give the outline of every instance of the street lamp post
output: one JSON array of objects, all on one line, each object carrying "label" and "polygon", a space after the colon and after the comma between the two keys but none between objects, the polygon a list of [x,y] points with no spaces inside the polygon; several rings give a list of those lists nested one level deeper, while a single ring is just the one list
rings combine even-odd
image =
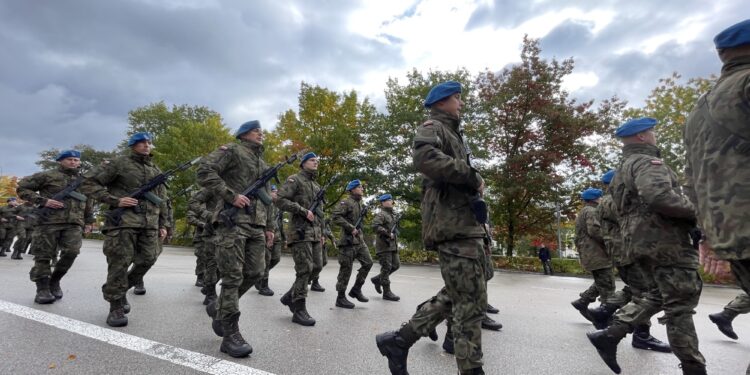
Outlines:
[{"label": "street lamp post", "polygon": [[559,257],[562,258],[563,256],[562,252],[563,252],[561,237],[561,233],[560,218],[561,214],[560,209],[560,205],[556,201],[555,205],[556,209],[555,214],[556,212],[557,231],[558,249]]}]

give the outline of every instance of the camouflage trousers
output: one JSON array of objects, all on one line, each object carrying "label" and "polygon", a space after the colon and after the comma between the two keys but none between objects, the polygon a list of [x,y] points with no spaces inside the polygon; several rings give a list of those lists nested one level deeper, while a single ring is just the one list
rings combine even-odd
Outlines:
[{"label": "camouflage trousers", "polygon": [[114,302],[124,297],[128,289],[143,282],[143,278],[156,261],[160,253],[159,236],[158,229],[123,228],[106,231],[103,248],[103,252],[107,259],[108,270],[106,283],[101,287],[105,301]]},{"label": "camouflage trousers", "polygon": [[400,261],[398,251],[390,251],[388,252],[382,252],[377,254],[378,260],[381,267],[380,272],[377,278],[380,284],[385,286],[390,285],[390,280],[389,276],[400,268]]},{"label": "camouflage trousers", "polygon": [[201,237],[195,237],[193,241],[194,253],[196,260],[195,275],[203,275],[205,272],[205,263],[204,246],[205,240]]},{"label": "camouflage trousers", "polygon": [[736,315],[750,313],[750,259],[745,259],[743,260],[730,260],[731,268],[734,275],[738,283],[744,292],[739,294],[736,298],[727,305],[725,309]]},{"label": "camouflage trousers", "polygon": [[266,248],[265,259],[265,270],[263,275],[263,279],[269,279],[270,270],[276,266],[280,261],[281,256],[281,252],[283,245],[284,245],[282,241],[275,241],[272,247]]},{"label": "camouflage trousers", "polygon": [[614,321],[608,330],[614,337],[624,337],[627,333],[631,333],[636,326],[648,323],[653,316],[663,309],[665,315],[658,320],[662,324],[666,324],[668,339],[674,353],[682,363],[696,363],[705,365],[705,360],[698,348],[699,344],[693,320],[694,310],[698,304],[703,284],[697,270],[687,268],[663,266],[653,266],[643,262],[637,262],[637,266],[642,272],[645,284],[650,289],[639,297],[634,296],[632,301],[618,310],[614,316]]},{"label": "camouflage trousers", "polygon": [[54,224],[52,225],[41,225],[37,227],[34,242],[34,265],[30,272],[30,278],[33,283],[42,278],[51,277],[52,273],[51,261],[57,257],[57,251],[60,250],[60,257],[57,261],[54,267],[54,272],[61,276],[68,272],[77,256],[79,255],[82,244],[82,227],[75,224]]},{"label": "camouflage trousers", "polygon": [[612,268],[605,268],[591,271],[594,281],[592,285],[586,290],[580,294],[581,300],[588,303],[594,302],[598,296],[602,304],[603,303],[612,303],[611,299],[615,291],[615,281]]},{"label": "camouflage trousers", "polygon": [[4,231],[4,236],[0,237],[0,249],[5,251],[9,251],[16,235],[16,226],[5,226]]},{"label": "camouflage trousers", "polygon": [[361,287],[364,283],[373,263],[369,250],[365,244],[361,244],[352,246],[339,247],[339,253],[338,260],[340,267],[337,279],[336,290],[340,292],[346,291],[353,269],[353,263],[355,259],[360,263],[355,282],[355,287]]},{"label": "camouflage trousers", "polygon": [[290,245],[295,266],[295,280],[292,287],[292,301],[302,300],[307,298],[308,287],[308,283],[315,268],[314,255],[316,246],[319,253],[322,246],[319,241],[304,241],[302,242],[296,242]]},{"label": "camouflage trousers", "polygon": [[[484,245],[482,239],[466,239],[438,244],[439,257],[441,272],[445,285],[436,295],[421,305],[418,310],[407,323],[421,337],[426,336],[444,320],[450,317],[453,324],[449,324],[454,338],[455,359],[459,370],[465,372],[483,365],[483,357],[481,341],[481,322],[485,316],[487,304],[487,293],[485,276],[487,264],[483,249]],[[476,247],[479,257],[475,259],[457,256],[447,252],[449,248],[454,248],[457,246],[471,248]]]},{"label": "camouflage trousers", "polygon": [[[617,265],[616,263],[615,267],[621,280],[626,284],[622,289],[615,292],[610,299],[610,303],[619,308],[625,305],[631,301],[635,288],[637,292],[641,292],[636,288],[644,288],[638,281],[643,279],[639,274],[640,272],[633,274],[637,271],[633,268],[632,264],[628,265]],[[635,287],[630,286],[631,283],[637,283]],[[635,280],[630,280],[631,278],[635,278]]]},{"label": "camouflage trousers", "polygon": [[222,225],[216,231],[216,260],[218,271],[221,275],[221,291],[217,304],[218,308],[216,319],[221,320],[239,312],[239,299],[262,278],[265,268],[265,228],[241,223],[233,228],[227,228]]},{"label": "camouflage trousers", "polygon": [[205,237],[203,242],[202,251],[202,255],[204,262],[204,270],[203,279],[205,287],[214,288],[220,278],[218,267],[216,260],[216,246],[213,237]]},{"label": "camouflage trousers", "polygon": [[21,253],[25,253],[31,242],[33,230],[32,228],[23,228],[17,231],[17,237],[16,241],[13,246],[13,250]]},{"label": "camouflage trousers", "polygon": [[310,276],[310,280],[318,279],[320,274],[322,270],[328,263],[328,259],[327,252],[325,246],[321,244],[321,246],[313,246],[313,268],[312,272]]}]

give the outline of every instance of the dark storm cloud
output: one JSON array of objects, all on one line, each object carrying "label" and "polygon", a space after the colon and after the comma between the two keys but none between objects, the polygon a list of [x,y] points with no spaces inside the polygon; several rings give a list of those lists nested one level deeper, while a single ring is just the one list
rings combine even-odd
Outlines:
[{"label": "dark storm cloud", "polygon": [[33,172],[38,151],[51,147],[67,147],[80,142],[109,150],[123,137],[128,111],[136,107],[163,100],[169,104],[205,105],[222,113],[231,128],[241,119],[232,118],[230,111],[240,105],[263,110],[256,115],[269,127],[282,109],[295,108],[300,79],[330,87],[342,82],[357,85],[366,71],[402,64],[397,45],[388,45],[347,32],[347,16],[356,5],[349,1],[329,1],[324,8],[313,2],[232,1],[213,2],[121,1],[79,1],[0,2],[0,109],[1,114],[0,163],[4,174],[24,175]]}]

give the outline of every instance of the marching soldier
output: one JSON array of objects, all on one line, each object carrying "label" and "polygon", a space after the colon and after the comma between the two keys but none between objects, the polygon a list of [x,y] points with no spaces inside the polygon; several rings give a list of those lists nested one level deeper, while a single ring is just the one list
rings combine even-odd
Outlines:
[{"label": "marching soldier", "polygon": [[400,297],[392,293],[390,285],[390,275],[399,269],[400,263],[398,252],[397,233],[398,219],[394,213],[394,202],[391,194],[383,194],[378,199],[381,205],[381,209],[375,216],[372,223],[373,229],[376,235],[376,251],[381,267],[380,274],[370,279],[379,295],[383,292],[383,299],[391,301],[399,301]]}]

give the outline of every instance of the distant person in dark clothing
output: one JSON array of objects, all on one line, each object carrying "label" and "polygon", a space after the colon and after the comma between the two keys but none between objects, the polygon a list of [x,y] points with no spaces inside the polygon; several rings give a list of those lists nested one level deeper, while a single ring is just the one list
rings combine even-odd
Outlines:
[{"label": "distant person in dark clothing", "polygon": [[553,275],[553,272],[551,262],[551,257],[549,249],[544,245],[546,244],[541,244],[538,251],[538,256],[542,264],[545,275]]}]

